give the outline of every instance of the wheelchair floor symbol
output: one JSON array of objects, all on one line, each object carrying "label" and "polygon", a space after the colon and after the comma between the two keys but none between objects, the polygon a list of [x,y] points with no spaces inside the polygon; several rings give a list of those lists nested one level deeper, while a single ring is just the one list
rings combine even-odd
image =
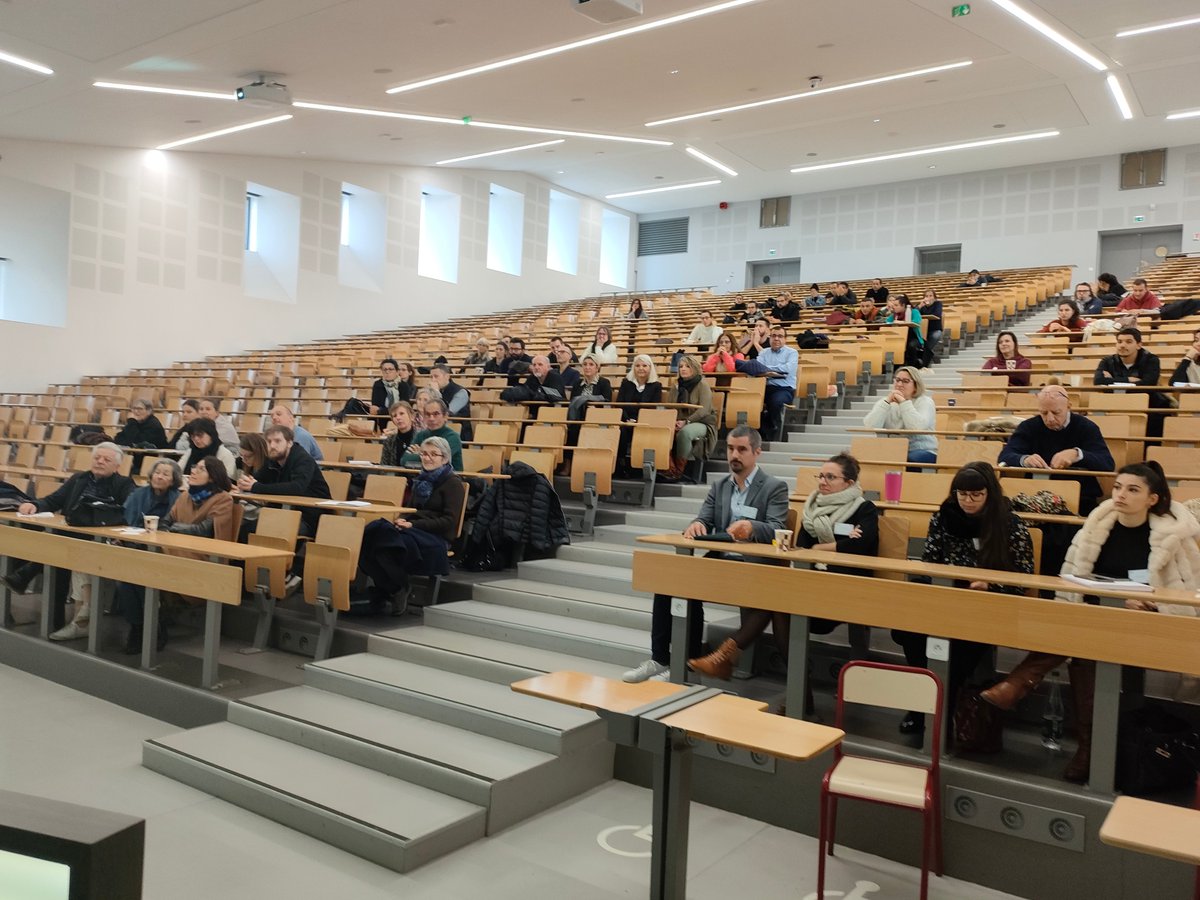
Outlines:
[{"label": "wheelchair floor symbol", "polygon": [[616,855],[631,858],[649,858],[652,854],[648,845],[652,839],[652,829],[650,825],[641,826],[637,825],[627,826],[611,826],[598,833],[597,842],[605,850]]}]

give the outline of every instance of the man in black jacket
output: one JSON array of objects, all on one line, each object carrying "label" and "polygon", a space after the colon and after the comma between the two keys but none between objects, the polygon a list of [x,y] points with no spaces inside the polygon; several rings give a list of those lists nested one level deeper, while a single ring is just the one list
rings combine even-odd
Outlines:
[{"label": "man in black jacket", "polygon": [[566,393],[560,373],[551,367],[548,357],[541,355],[533,358],[530,366],[531,374],[520,386],[505,389],[501,394],[501,399],[507,402],[538,401],[552,405],[556,405],[564,401]]},{"label": "man in black jacket", "polygon": [[154,448],[167,448],[168,442],[163,425],[153,414],[153,408],[150,402],[139,398],[131,403],[131,415],[125,426],[114,438],[114,443],[124,447],[139,447],[148,445]]},{"label": "man in black jacket", "polygon": [[[243,474],[236,484],[239,491],[246,493],[308,497],[320,499],[331,499],[330,490],[315,460],[301,446],[294,444],[294,435],[290,428],[280,425],[271,425],[263,432],[267,442],[267,463],[253,475]],[[301,533],[310,537],[315,535],[320,511],[313,509],[302,510]]]},{"label": "man in black jacket", "polygon": [[[1158,356],[1142,348],[1142,334],[1137,327],[1125,327],[1118,332],[1116,338],[1116,353],[1101,359],[1094,374],[1093,383],[1098,386],[1121,384],[1131,384],[1143,386],[1158,385],[1161,375],[1161,362]],[[1163,432],[1163,415],[1153,414],[1148,415],[1147,437],[1161,437]],[[1170,408],[1170,400],[1160,392],[1149,392],[1148,403],[1151,408],[1157,409]]]},{"label": "man in black jacket", "polygon": [[[122,505],[136,486],[130,478],[117,474],[124,457],[122,449],[114,443],[104,441],[93,448],[89,471],[75,474],[53,493],[35,502],[22,504],[17,511],[23,516],[44,512],[60,513],[68,517],[82,504],[99,501]],[[51,641],[71,640],[87,636],[90,617],[91,577],[70,573],[70,596],[77,604],[73,621],[50,634]],[[14,593],[24,593],[32,579],[43,571],[41,563],[26,563],[3,581]],[[54,625],[59,625],[64,617],[62,597],[56,595],[53,606]]]},{"label": "man in black jacket", "polygon": [[471,415],[470,392],[452,380],[450,368],[445,364],[437,363],[430,368],[430,383],[437,390],[446,404],[449,417],[461,420],[461,440],[470,441],[473,436],[470,419]]}]

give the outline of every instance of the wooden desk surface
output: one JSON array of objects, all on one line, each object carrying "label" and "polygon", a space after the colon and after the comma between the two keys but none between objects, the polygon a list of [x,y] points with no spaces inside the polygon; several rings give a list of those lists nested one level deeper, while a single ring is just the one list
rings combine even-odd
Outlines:
[{"label": "wooden desk surface", "polygon": [[723,694],[684,709],[661,720],[664,725],[682,730],[695,737],[791,760],[808,760],[840,743],[844,736],[842,730],[797,719],[766,713],[767,704],[746,698]]},{"label": "wooden desk surface", "polygon": [[[880,499],[872,501],[879,509],[881,513],[885,514],[889,511],[931,514],[939,508],[939,504],[930,504],[902,501],[888,501]],[[1082,525],[1086,517],[1073,515],[1059,515],[1029,512],[1017,512],[1018,516],[1028,522],[1048,524]],[[789,497],[789,503],[803,504],[808,496],[793,492]]]},{"label": "wooden desk surface", "polygon": [[[1062,591],[1125,599],[1131,592],[1110,588],[1087,588],[1057,576],[1046,576],[995,570],[928,563],[917,560],[862,556],[835,552],[797,549],[781,553],[769,544],[746,542],[730,544],[691,540],[679,534],[643,535],[637,539],[638,543],[706,551],[736,552],[745,556],[791,562],[821,563],[833,566],[871,570],[885,570],[908,575],[919,575],[956,580],[978,580],[1017,586],[1026,589]],[[1156,588],[1150,591],[1137,592],[1137,597],[1175,604],[1200,606],[1200,597],[1193,591]]]},{"label": "wooden desk surface", "polygon": [[[349,461],[327,461],[323,460],[318,463],[319,467],[324,468],[354,472],[359,471],[369,474],[374,473],[390,473],[411,476],[419,474],[422,470],[418,468],[398,466],[385,466],[381,464],[373,463]],[[510,475],[487,472],[478,472],[462,471],[456,473],[465,478],[475,478],[487,480],[500,480],[511,479]],[[464,446],[469,445],[475,442],[465,442]]]},{"label": "wooden desk surface", "polygon": [[1101,841],[1113,846],[1194,865],[1200,864],[1200,810],[1185,808],[1128,796],[1121,796],[1116,799],[1099,832]]},{"label": "wooden desk surface", "polygon": [[316,509],[333,511],[341,513],[373,513],[387,517],[394,517],[401,514],[415,512],[415,508],[401,507],[367,501],[339,501],[303,496],[284,495],[260,493],[245,493],[236,491],[231,493],[235,499],[244,500],[258,504],[284,506],[302,509]]},{"label": "wooden desk surface", "polygon": [[0,513],[0,523],[16,525],[28,525],[63,532],[109,538],[142,546],[185,551],[232,560],[251,562],[282,558],[291,558],[292,552],[274,548],[244,544],[191,535],[170,533],[165,531],[128,533],[125,526],[85,527],[69,526],[61,514],[50,517],[22,516],[12,512]]},{"label": "wooden desk surface", "polygon": [[517,692],[591,710],[604,710],[623,713],[687,690],[686,686],[668,682],[652,681],[630,684],[598,676],[570,671],[559,671],[526,679],[512,683],[511,688]]}]

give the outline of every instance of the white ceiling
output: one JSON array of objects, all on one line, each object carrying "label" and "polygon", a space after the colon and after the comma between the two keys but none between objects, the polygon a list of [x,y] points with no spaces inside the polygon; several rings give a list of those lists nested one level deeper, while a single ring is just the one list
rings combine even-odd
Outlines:
[{"label": "white ceiling", "polygon": [[[614,201],[639,213],[1200,142],[1200,119],[1167,122],[1166,113],[1200,108],[1200,25],[1117,40],[1121,29],[1196,15],[1196,0],[1155,0],[1141,4],[1095,0],[1018,0],[1110,63],[1125,85],[1136,118],[1123,122],[1099,73],[984,0],[975,0],[970,16],[951,19],[951,0],[763,0],[704,18],[397,95],[386,88],[710,5],[703,0],[644,0],[644,17],[605,27],[576,12],[570,0],[259,0],[121,0],[0,0],[0,49],[53,67],[51,78],[0,63],[0,137],[146,148],[190,135],[267,117],[272,113],[226,101],[127,93],[94,88],[96,79],[230,92],[256,71],[278,72],[297,100],[674,141],[669,148],[584,139],[461,165],[527,172],[591,197],[719,177],[720,185]],[[537,135],[296,109],[293,120],[172,151],[233,153],[423,166],[439,160],[547,140]],[[652,128],[649,121],[805,91],[810,75],[821,75],[824,87],[969,59],[971,67]],[[1061,130],[1059,138],[804,174],[789,174],[791,167],[1046,129]],[[739,171],[737,178],[722,175],[683,151],[689,144]]]}]

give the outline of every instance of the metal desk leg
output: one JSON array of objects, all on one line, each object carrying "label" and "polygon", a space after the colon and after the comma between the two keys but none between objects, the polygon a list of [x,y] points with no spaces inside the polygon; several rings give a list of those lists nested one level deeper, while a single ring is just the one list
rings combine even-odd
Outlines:
[{"label": "metal desk leg", "polygon": [[1113,794],[1115,787],[1116,750],[1122,667],[1116,664],[1097,662],[1096,666],[1092,736],[1092,747],[1088,785],[1091,790],[1098,793]]},{"label": "metal desk leg", "polygon": [[[0,580],[0,629],[9,629],[15,624],[12,615],[12,594],[6,583]],[[0,575],[6,577],[12,574],[12,559],[8,557],[0,557]]]},{"label": "metal desk leg", "polygon": [[804,718],[805,714],[806,698],[808,693],[809,641],[809,617],[800,615],[791,615],[790,620],[788,663],[785,699],[788,716],[792,718]]},{"label": "metal desk leg", "polygon": [[104,580],[94,574],[90,580],[91,589],[90,593],[89,626],[87,652],[92,655],[99,655],[103,618],[103,611],[101,595]]},{"label": "metal desk leg", "polygon": [[41,620],[39,626],[39,636],[47,641],[52,630],[52,622],[54,601],[59,575],[58,570],[51,566],[44,566],[43,587],[41,602],[42,610]]},{"label": "metal desk leg", "polygon": [[[671,605],[672,625],[670,669],[670,681],[683,684],[688,682],[687,654],[688,642],[687,637],[692,625],[692,608],[687,599],[673,597],[669,600]],[[676,555],[694,556],[694,551],[690,548],[676,548]]]},{"label": "metal desk leg", "polygon": [[241,649],[237,652],[244,654],[252,654],[261,652],[266,649],[270,634],[276,602],[275,598],[270,593],[270,573],[268,567],[260,566],[257,572],[257,579],[253,602],[257,612],[257,617],[255,633],[251,647]]},{"label": "metal desk leg", "polygon": [[[937,746],[946,747],[946,730],[952,727],[954,697],[950,696],[950,657],[952,645],[950,639],[929,636],[926,640],[927,667],[937,675],[944,687],[943,693],[942,730],[941,734],[934,734],[928,722],[925,734],[927,741],[941,741]],[[922,748],[933,748],[934,743],[924,743]]]},{"label": "metal desk leg", "polygon": [[157,666],[157,640],[160,605],[159,590],[147,587],[145,591],[142,633],[142,642],[141,665],[142,669],[151,670]]},{"label": "metal desk leg", "polygon": [[206,689],[214,689],[217,683],[219,646],[220,640],[222,604],[211,600],[206,603],[202,676],[201,685]]},{"label": "metal desk leg", "polygon": [[642,720],[638,743],[645,749],[652,749],[655,755],[653,787],[652,845],[650,900],[686,900],[687,854],[692,753],[681,733],[651,720]]}]

